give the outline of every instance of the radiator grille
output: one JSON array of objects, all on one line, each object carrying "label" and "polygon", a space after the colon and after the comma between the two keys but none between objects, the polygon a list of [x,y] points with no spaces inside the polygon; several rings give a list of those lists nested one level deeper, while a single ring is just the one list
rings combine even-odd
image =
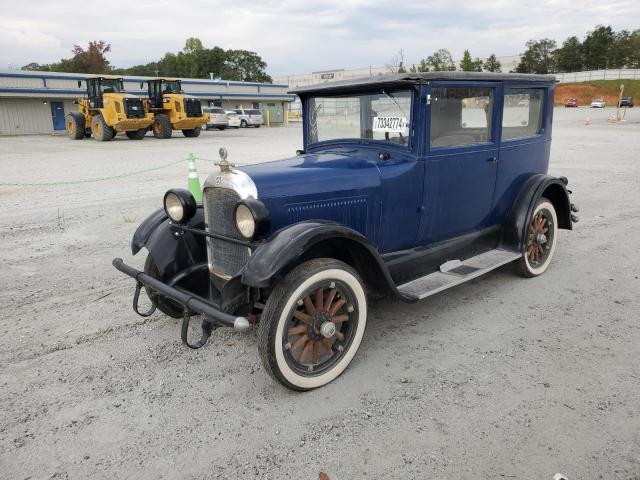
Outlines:
[{"label": "radiator grille", "polygon": [[124,98],[125,111],[127,118],[145,118],[145,113],[143,105],[142,100],[138,98]]},{"label": "radiator grille", "polygon": [[[204,189],[203,201],[205,216],[205,224],[208,232],[218,234],[237,239],[243,239],[237,230],[233,216],[235,204],[241,199],[235,190],[214,187]],[[227,241],[208,237],[207,244],[209,265],[212,272],[226,278],[232,278],[245,265],[251,253],[248,247]]]},{"label": "radiator grille", "polygon": [[199,100],[194,98],[184,98],[184,107],[187,117],[198,117],[202,116],[202,109],[201,104]]}]

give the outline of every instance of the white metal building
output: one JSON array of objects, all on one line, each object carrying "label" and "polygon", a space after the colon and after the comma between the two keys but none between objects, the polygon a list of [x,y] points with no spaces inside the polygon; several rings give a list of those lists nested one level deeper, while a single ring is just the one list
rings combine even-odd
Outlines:
[{"label": "white metal building", "polygon": [[[73,100],[86,95],[85,74],[77,74],[7,70],[0,70],[0,135],[39,134],[65,132],[65,114],[76,109]],[[287,84],[278,84],[196,79],[182,79],[182,85],[186,93],[200,98],[203,106],[221,106],[228,110],[236,108],[257,108],[270,113],[270,122],[274,124],[283,123],[285,118],[286,105],[297,97],[287,93],[289,88]],[[150,77],[124,76],[124,84],[127,92],[143,96],[147,95],[146,84],[140,84]]]}]

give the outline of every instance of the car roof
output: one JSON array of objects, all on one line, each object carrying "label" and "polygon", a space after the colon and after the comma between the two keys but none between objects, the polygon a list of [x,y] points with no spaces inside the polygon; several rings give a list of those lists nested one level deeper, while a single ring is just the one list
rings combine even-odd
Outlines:
[{"label": "car roof", "polygon": [[383,74],[370,77],[366,77],[332,82],[328,82],[300,87],[292,90],[288,93],[303,95],[315,93],[354,89],[358,87],[392,87],[426,83],[430,81],[441,80],[488,81],[519,81],[541,83],[553,83],[557,80],[554,75],[527,74],[512,73],[473,72],[459,71],[449,71],[445,72],[428,72]]}]

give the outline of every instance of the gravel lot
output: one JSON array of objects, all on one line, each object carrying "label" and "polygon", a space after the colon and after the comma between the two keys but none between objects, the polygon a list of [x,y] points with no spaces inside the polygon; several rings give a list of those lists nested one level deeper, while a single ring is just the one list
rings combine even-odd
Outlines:
[{"label": "gravel lot", "polygon": [[[242,335],[227,329],[218,330],[205,348],[193,352],[180,344],[178,322],[159,314],[143,320],[130,310],[134,282],[110,266],[116,255],[141,268],[144,255],[130,256],[129,241],[139,221],[157,208],[167,187],[187,185],[187,161],[160,168],[191,153],[214,160],[219,146],[227,146],[231,161],[241,164],[292,155],[301,145],[301,127],[206,132],[198,139],[177,136],[169,141],[120,139],[103,144],[90,140],[75,142],[59,136],[0,137],[0,304],[0,477],[10,479],[317,478],[322,470],[333,480],[363,478],[492,478],[550,479],[559,471],[570,479],[640,479],[640,257],[640,109],[629,110],[626,124],[606,123],[613,110],[556,109],[550,173],[567,176],[582,218],[574,232],[562,231],[553,265],[543,277],[527,280],[514,275],[509,266],[415,305],[386,301],[371,305],[365,339],[351,367],[330,386],[303,394],[290,392],[270,380],[259,364],[254,330]],[[211,161],[197,162],[202,178],[214,167]],[[120,178],[86,183],[64,183],[113,176]],[[50,185],[17,186],[12,183],[55,183]]]}]

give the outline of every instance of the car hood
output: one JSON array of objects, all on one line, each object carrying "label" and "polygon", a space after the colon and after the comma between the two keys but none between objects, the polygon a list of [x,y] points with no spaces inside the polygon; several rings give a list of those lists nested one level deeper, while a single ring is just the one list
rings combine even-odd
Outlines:
[{"label": "car hood", "polygon": [[270,233],[293,224],[308,220],[324,220],[338,223],[361,233],[375,243],[380,215],[380,173],[376,164],[360,156],[339,152],[325,152],[298,156],[285,160],[240,167],[248,175],[256,185],[258,198],[264,203],[270,214],[271,222]]},{"label": "car hood", "polygon": [[367,161],[360,157],[343,153],[324,152],[315,154],[306,154],[283,160],[239,167],[243,171],[249,175],[256,185],[260,199],[277,198],[287,197],[294,201],[303,197],[315,197],[326,193],[334,197],[342,192],[346,194],[350,192],[361,192],[380,186],[380,178],[379,171],[375,163]]}]

